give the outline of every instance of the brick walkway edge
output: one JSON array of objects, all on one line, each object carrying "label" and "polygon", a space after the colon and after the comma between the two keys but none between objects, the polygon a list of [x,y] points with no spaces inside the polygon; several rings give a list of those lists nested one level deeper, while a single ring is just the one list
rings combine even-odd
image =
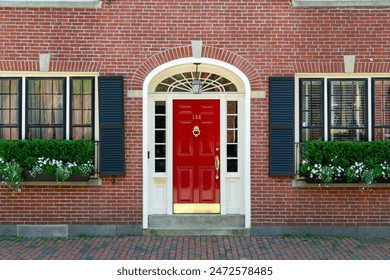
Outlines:
[{"label": "brick walkway edge", "polygon": [[218,237],[214,236],[206,237],[159,237],[125,236],[123,237],[89,237],[67,238],[0,238],[0,259],[5,260],[102,260],[203,260],[207,259],[214,260],[238,260],[242,259],[249,260],[355,260],[361,259],[366,260],[390,260],[390,240],[386,239],[367,242],[360,241],[352,238],[302,237]]}]

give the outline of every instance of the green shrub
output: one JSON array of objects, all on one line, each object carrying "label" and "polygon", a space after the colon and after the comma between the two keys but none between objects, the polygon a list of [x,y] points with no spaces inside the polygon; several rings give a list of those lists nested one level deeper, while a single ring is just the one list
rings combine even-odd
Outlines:
[{"label": "green shrub", "polygon": [[94,161],[94,154],[95,146],[92,141],[82,140],[50,140],[35,139],[31,140],[0,140],[0,155],[6,162],[16,161],[24,168],[32,168],[40,157],[55,159],[65,162],[74,162],[80,164],[86,163],[90,161]]},{"label": "green shrub", "polygon": [[[302,162],[300,168],[300,175],[314,177],[325,183],[331,182],[338,178],[343,176],[347,178],[348,182],[359,181],[363,183],[370,184],[377,178],[388,178],[390,174],[390,141],[370,141],[365,142],[343,141],[308,141],[303,144],[302,149]],[[334,171],[339,169],[339,173]]]},{"label": "green shrub", "polygon": [[23,173],[23,169],[29,170],[34,178],[44,172],[50,175],[55,175],[57,181],[62,182],[66,180],[73,174],[81,174],[87,176],[93,173],[94,165],[93,167],[95,145],[92,141],[68,140],[0,140],[0,179],[12,188],[12,193],[15,194],[20,191],[20,184],[24,181]]},{"label": "green shrub", "polygon": [[365,165],[373,168],[375,166],[385,162],[390,162],[390,141],[369,141],[365,142],[343,141],[308,141],[303,144],[302,158],[308,161],[312,164],[317,163],[324,165],[333,164],[331,165],[340,166],[345,169],[357,162],[365,163]]}]

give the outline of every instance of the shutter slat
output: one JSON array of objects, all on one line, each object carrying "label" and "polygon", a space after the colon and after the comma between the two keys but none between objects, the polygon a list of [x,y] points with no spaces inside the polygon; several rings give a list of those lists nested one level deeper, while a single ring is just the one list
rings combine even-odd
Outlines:
[{"label": "shutter slat", "polygon": [[269,165],[269,172],[270,176],[294,176],[294,77],[270,77],[269,80],[269,127],[270,131],[269,136],[269,156],[270,160]]},{"label": "shutter slat", "polygon": [[100,176],[125,176],[124,142],[124,119],[123,96],[123,77],[117,76],[110,76],[106,77],[99,77],[99,106],[100,128]]}]

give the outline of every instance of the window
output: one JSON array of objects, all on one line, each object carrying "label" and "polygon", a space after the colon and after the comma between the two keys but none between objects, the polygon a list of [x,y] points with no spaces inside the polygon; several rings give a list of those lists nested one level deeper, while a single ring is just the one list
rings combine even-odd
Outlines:
[{"label": "window", "polygon": [[[0,139],[58,139],[93,140],[94,136],[94,91],[95,78],[91,77],[57,77],[53,78],[45,77],[39,78],[20,77],[16,78],[0,78]],[[21,86],[25,83],[25,89]],[[21,100],[26,100],[22,104]],[[67,85],[70,85],[68,90]]]},{"label": "window", "polygon": [[13,139],[11,140],[19,139],[20,115],[20,109],[19,111],[20,103],[19,94],[21,87],[21,78],[1,78],[0,81],[0,139]]},{"label": "window", "polygon": [[27,116],[26,139],[64,139],[65,132],[64,128],[65,82],[64,78],[52,79],[48,78],[42,79],[32,79],[27,79]]},{"label": "window", "polygon": [[315,78],[303,78],[299,80],[299,103],[300,141],[318,140],[341,141],[390,140],[390,78],[375,78],[341,79],[325,78],[321,79]]},{"label": "window", "polygon": [[[155,92],[192,92],[192,87],[193,81],[196,76],[196,72],[185,72],[183,73],[179,73],[165,79],[159,83],[156,87]],[[200,80],[202,84],[202,93],[228,92],[237,92],[237,87],[233,82],[228,79],[217,74],[206,72],[201,72],[198,74]]]},{"label": "window", "polygon": [[227,101],[227,172],[238,172],[238,101]]},{"label": "window", "polygon": [[323,79],[302,79],[300,82],[300,86],[301,94],[300,103],[301,111],[300,109],[301,129],[301,141],[307,141],[313,139],[321,140],[324,138],[323,133],[323,108],[324,104],[323,99],[324,95],[323,88]]},{"label": "window", "polygon": [[367,136],[366,117],[367,113],[366,98],[366,80],[329,80],[329,104],[328,108],[329,112],[329,140],[349,140],[358,141],[367,140]]},{"label": "window", "polygon": [[165,101],[156,101],[155,104],[155,172],[166,172],[166,106]]},{"label": "window", "polygon": [[375,112],[373,116],[374,120],[374,131],[373,135],[376,140],[390,140],[390,79],[374,79],[373,85],[374,89],[375,97],[373,101],[373,108],[374,112]]},{"label": "window", "polygon": [[71,78],[71,99],[72,97],[71,105],[72,109],[71,124],[71,138],[75,140],[88,139],[93,139],[94,131],[93,120],[94,112],[93,108],[94,88],[94,78]]}]

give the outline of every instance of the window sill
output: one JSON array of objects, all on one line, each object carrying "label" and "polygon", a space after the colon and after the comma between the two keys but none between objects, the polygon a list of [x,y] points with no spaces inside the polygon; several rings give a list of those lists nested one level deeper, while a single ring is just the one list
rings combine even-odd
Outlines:
[{"label": "window sill", "polygon": [[102,2],[99,0],[51,0],[53,1],[47,0],[22,0],[4,1],[0,0],[0,7],[29,7],[33,8],[42,7],[67,8],[97,8],[102,7]]},{"label": "window sill", "polygon": [[352,1],[327,0],[292,0],[292,7],[301,8],[313,8],[318,7],[316,8],[325,7],[379,7],[390,6],[389,1],[387,0],[377,0],[373,1],[368,0]]},{"label": "window sill", "polygon": [[368,188],[390,188],[390,183],[374,183],[369,185],[360,183],[333,183],[329,184],[315,183],[308,183],[303,179],[294,179],[296,180],[292,180],[292,187],[297,188],[349,188],[355,188],[359,189]]}]

